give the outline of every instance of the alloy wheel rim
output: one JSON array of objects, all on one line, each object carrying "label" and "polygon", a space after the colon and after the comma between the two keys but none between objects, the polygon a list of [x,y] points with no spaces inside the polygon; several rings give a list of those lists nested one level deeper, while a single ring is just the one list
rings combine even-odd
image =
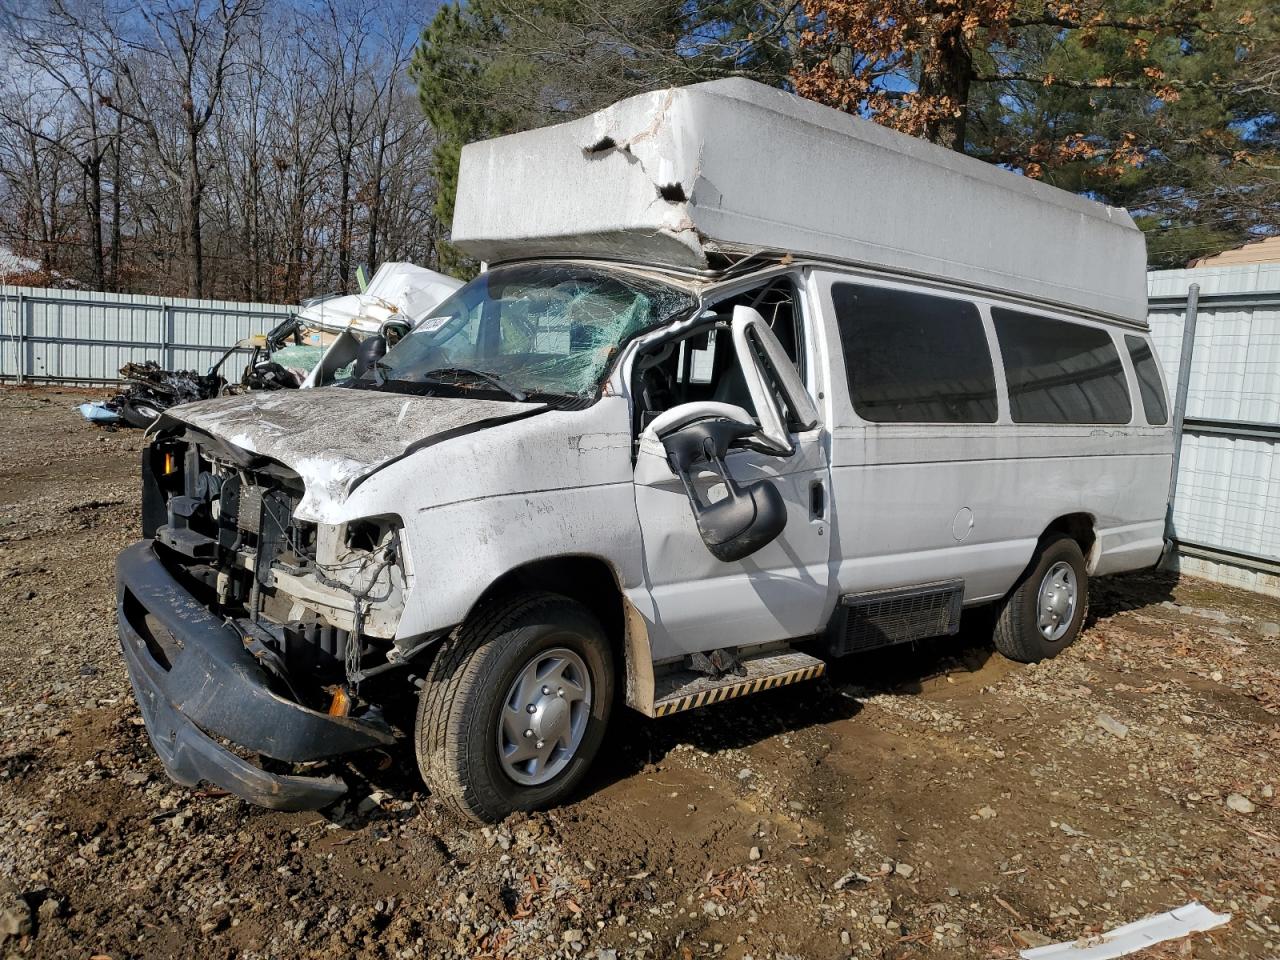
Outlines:
[{"label": "alloy wheel rim", "polygon": [[1073,568],[1066,561],[1059,561],[1049,568],[1042,580],[1038,594],[1038,627],[1043,637],[1050,642],[1061,640],[1068,632],[1073,621],[1077,600],[1077,579]]},{"label": "alloy wheel rim", "polygon": [[545,784],[560,774],[574,757],[583,740],[589,721],[592,699],[591,676],[582,657],[568,648],[555,648],[537,653],[517,673],[502,703],[496,731],[498,758],[505,773],[518,784],[529,786]]}]

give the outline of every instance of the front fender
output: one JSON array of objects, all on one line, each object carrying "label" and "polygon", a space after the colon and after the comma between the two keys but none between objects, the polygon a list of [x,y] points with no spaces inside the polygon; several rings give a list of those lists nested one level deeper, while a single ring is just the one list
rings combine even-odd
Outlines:
[{"label": "front fender", "polygon": [[642,548],[631,482],[485,498],[423,509],[406,520],[405,538],[414,559],[414,577],[396,635],[399,640],[459,624],[488,587],[509,571],[533,562],[559,556],[585,556],[601,559],[610,566],[623,590],[641,585],[643,578]]}]

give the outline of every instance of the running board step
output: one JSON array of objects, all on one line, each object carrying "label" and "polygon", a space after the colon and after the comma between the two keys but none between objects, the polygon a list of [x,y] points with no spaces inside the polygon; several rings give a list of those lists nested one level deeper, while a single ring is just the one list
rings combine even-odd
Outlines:
[{"label": "running board step", "polygon": [[741,660],[746,672],[744,676],[727,675],[717,680],[688,670],[662,676],[656,680],[653,716],[660,717],[815,678],[823,674],[826,666],[825,662],[802,652],[787,650]]}]

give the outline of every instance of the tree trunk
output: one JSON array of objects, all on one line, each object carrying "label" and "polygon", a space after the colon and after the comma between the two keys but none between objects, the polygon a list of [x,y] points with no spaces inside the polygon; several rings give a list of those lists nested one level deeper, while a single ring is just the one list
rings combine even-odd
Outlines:
[{"label": "tree trunk", "polygon": [[304,253],[303,245],[304,235],[304,218],[303,177],[300,168],[295,177],[294,193],[290,208],[289,239],[289,260],[286,270],[286,283],[285,302],[293,303],[301,299],[300,293]]},{"label": "tree trunk", "polygon": [[117,123],[112,152],[112,215],[111,238],[111,258],[109,290],[117,292],[120,288],[121,234],[121,219],[122,207],[121,190],[122,168],[121,154],[122,134],[122,116],[117,113]]},{"label": "tree trunk", "polygon": [[338,273],[341,292],[347,293],[350,278],[353,210],[350,195],[350,157],[344,155],[340,160],[339,193],[339,220]]},{"label": "tree trunk", "polygon": [[385,148],[379,146],[374,168],[368,205],[368,231],[366,264],[371,276],[377,266],[379,231],[383,189],[383,153]]},{"label": "tree trunk", "polygon": [[60,237],[60,223],[58,199],[61,195],[62,183],[59,174],[59,166],[55,160],[52,169],[48,221],[48,228],[45,234],[46,242],[42,265],[47,272],[52,273],[57,269],[59,261],[57,248]]},{"label": "tree trunk", "polygon": [[930,141],[961,153],[965,152],[969,93],[974,73],[971,55],[961,29],[957,26],[942,33],[938,39],[938,68],[921,77],[920,94],[928,100],[946,100],[953,108],[926,125],[925,136]]},{"label": "tree trunk", "polygon": [[203,183],[200,170],[197,141],[198,131],[189,126],[188,131],[189,140],[187,160],[189,165],[186,180],[186,199],[187,296],[197,298],[203,296],[203,265],[201,209],[202,203]]},{"label": "tree trunk", "polygon": [[103,290],[105,283],[105,262],[102,227],[102,155],[98,154],[89,158],[85,165],[85,174],[87,181],[87,211],[89,222],[90,248],[92,262],[91,282],[94,290]]}]

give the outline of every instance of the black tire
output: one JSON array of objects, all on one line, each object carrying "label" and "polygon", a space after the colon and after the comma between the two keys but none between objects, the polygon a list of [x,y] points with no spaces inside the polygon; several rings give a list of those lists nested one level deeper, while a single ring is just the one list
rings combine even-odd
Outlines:
[{"label": "black tire", "polygon": [[[1078,543],[1064,533],[1043,540],[1032,563],[1005,600],[994,629],[994,645],[999,652],[1009,659],[1024,663],[1035,663],[1054,657],[1073,642],[1078,636],[1086,614],[1088,602],[1088,582],[1084,558]],[[1075,576],[1076,596],[1066,630],[1059,638],[1051,639],[1041,632],[1039,624],[1039,593],[1046,576],[1060,563],[1068,564]]]},{"label": "black tire", "polygon": [[[461,817],[479,822],[496,822],[514,811],[538,809],[560,803],[573,791],[587,771],[603,739],[614,697],[614,659],[606,634],[596,617],[581,603],[547,592],[526,592],[489,603],[454,633],[433,661],[420,695],[415,730],[416,754],[421,775],[435,796]],[[592,693],[586,729],[579,746],[565,767],[551,781],[531,787],[518,783],[502,768],[495,739],[504,698],[520,672],[540,652],[561,647],[570,649],[582,658],[591,677]]]},{"label": "black tire", "polygon": [[149,401],[127,400],[120,404],[119,413],[127,423],[136,428],[145,429],[149,428],[162,413],[161,408]]}]

